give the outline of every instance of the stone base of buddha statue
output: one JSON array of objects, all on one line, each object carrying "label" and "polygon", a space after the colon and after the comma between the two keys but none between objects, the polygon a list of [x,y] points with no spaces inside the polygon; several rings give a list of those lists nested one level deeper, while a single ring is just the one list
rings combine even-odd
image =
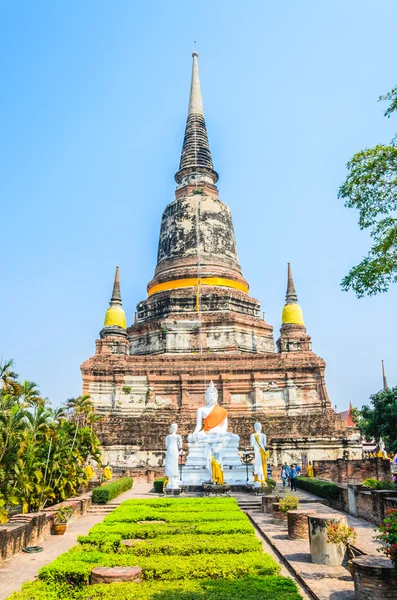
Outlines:
[{"label": "stone base of buddha statue", "polygon": [[[235,435],[226,435],[208,434],[204,440],[200,439],[196,441],[189,440],[188,445],[189,451],[185,465],[183,466],[182,475],[183,485],[192,486],[201,485],[202,483],[211,481],[211,455],[215,452],[219,454],[219,460],[221,464],[224,475],[225,484],[239,486],[247,484],[247,474],[246,465],[242,462],[238,452],[239,437]],[[249,480],[252,481],[252,465],[248,465]]]}]

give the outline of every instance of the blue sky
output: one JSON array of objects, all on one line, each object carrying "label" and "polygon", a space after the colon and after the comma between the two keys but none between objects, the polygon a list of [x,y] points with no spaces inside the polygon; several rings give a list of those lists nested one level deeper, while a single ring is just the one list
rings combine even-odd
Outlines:
[{"label": "blue sky", "polygon": [[390,385],[397,384],[395,307],[396,287],[386,295],[358,300],[340,289],[340,279],[368,251],[368,235],[357,228],[357,215],[337,199],[337,191],[345,176],[345,162],[359,149],[390,141],[397,129],[395,118],[385,119],[377,98],[397,84],[395,32],[397,2],[381,0],[286,1],[282,2],[221,0],[146,2],[86,0],[69,2],[0,0],[0,44],[2,91],[0,98],[0,179],[2,258],[0,308],[0,356],[13,357],[19,374],[40,384],[42,393],[58,403],[81,392],[80,363],[92,355],[109,300],[115,264],[120,266],[122,294],[128,322],[132,323],[136,303],[146,297],[146,285],[154,273],[161,212],[173,197],[187,110],[193,41],[197,42],[205,114],[221,199],[231,206],[242,270],[277,336],[285,293],[287,260],[292,263],[296,287],[314,349],[327,363],[326,377],[331,400],[341,411],[351,402],[359,406],[381,387],[381,358],[385,360]]}]

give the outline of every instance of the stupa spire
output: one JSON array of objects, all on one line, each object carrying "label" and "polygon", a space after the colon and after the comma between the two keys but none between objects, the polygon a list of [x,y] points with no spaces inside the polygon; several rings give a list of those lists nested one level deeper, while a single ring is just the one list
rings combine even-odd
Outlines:
[{"label": "stupa spire", "polygon": [[301,308],[298,303],[298,299],[293,280],[291,266],[288,262],[287,288],[285,304],[282,314],[282,324],[292,324],[304,326],[303,313]]},{"label": "stupa spire", "polygon": [[388,384],[385,369],[384,362],[382,359],[382,370],[383,386],[383,390],[385,390],[389,389],[389,388]]},{"label": "stupa spire", "polygon": [[192,183],[193,182],[202,183],[206,182],[214,184],[218,181],[218,175],[214,168],[208,138],[204,116],[198,66],[198,55],[197,51],[193,51],[192,55],[193,59],[191,84],[189,102],[188,113],[183,144],[178,172],[175,175],[175,179],[178,184]]},{"label": "stupa spire", "polygon": [[104,324],[104,328],[113,327],[119,327],[125,330],[127,325],[126,324],[126,317],[122,305],[120,290],[119,267],[116,267],[116,269],[111,299],[109,305],[110,305],[106,312]]},{"label": "stupa spire", "polygon": [[296,304],[298,301],[293,279],[292,275],[291,266],[289,262],[288,263],[288,268],[287,285],[286,300],[286,304]]},{"label": "stupa spire", "polygon": [[110,306],[115,305],[123,306],[122,305],[120,290],[120,285],[119,268],[117,265],[116,268],[114,282],[112,295],[110,303]]}]

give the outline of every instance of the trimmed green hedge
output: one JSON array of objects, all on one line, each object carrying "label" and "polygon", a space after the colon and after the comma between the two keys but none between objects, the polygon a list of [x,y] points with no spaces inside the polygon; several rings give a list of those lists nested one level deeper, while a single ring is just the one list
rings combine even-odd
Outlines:
[{"label": "trimmed green hedge", "polygon": [[91,529],[90,534],[100,534],[104,535],[119,534],[121,539],[132,539],[136,538],[141,539],[155,538],[160,536],[164,536],[184,534],[198,534],[227,535],[237,533],[248,533],[252,532],[252,526],[248,520],[246,521],[227,521],[219,523],[214,522],[194,523],[156,524],[114,523],[110,524],[99,523]]},{"label": "trimmed green hedge", "polygon": [[163,486],[165,479],[165,477],[164,477],[156,479],[153,483],[153,485],[155,492],[159,493],[163,493]]},{"label": "trimmed green hedge", "polygon": [[231,497],[216,497],[194,498],[186,498],[180,497],[178,498],[164,498],[142,499],[133,499],[127,500],[122,503],[122,507],[130,507],[134,508],[139,507],[163,509],[170,508],[174,511],[189,509],[190,510],[205,510],[212,508],[219,510],[229,510],[233,507],[241,510],[239,507],[236,499]]},{"label": "trimmed green hedge", "polygon": [[157,511],[152,509],[131,511],[133,510],[123,508],[116,509],[104,519],[104,524],[109,524],[118,522],[129,523],[137,523],[141,521],[165,521],[165,523],[184,523],[232,521],[248,521],[248,517],[241,511],[216,511],[212,512],[204,511],[189,512],[185,511]]},{"label": "trimmed green hedge", "polygon": [[63,588],[57,585],[38,582],[24,584],[20,593],[16,592],[10,596],[9,600],[135,600],[204,600],[259,600],[302,600],[295,584],[290,578],[278,576],[269,576],[265,577],[247,577],[237,580],[194,580],[146,583],[139,585],[125,583],[108,585],[104,584],[99,584],[79,589]]},{"label": "trimmed green hedge", "polygon": [[92,490],[92,502],[95,504],[105,504],[122,493],[132,488],[133,483],[133,479],[130,477],[124,477],[120,479],[108,484],[103,485]]},{"label": "trimmed green hedge", "polygon": [[[205,600],[302,600],[292,579],[279,576],[280,566],[272,557],[264,553],[251,523],[238,507],[234,499],[182,499],[125,501],[112,514],[113,518],[94,526],[87,536],[80,536],[78,544],[39,571],[39,581],[24,586],[22,592],[13,594],[10,600]],[[87,586],[93,568],[97,566],[130,566],[136,564],[142,568],[142,584],[120,584]],[[121,543],[122,539],[141,539],[129,547]],[[149,522],[140,524],[133,521],[138,518]],[[165,520],[169,523],[156,523],[149,520]]]},{"label": "trimmed green hedge", "polygon": [[[172,560],[167,556],[139,557],[139,565],[142,570],[142,581],[162,580],[163,581],[191,579],[238,579],[245,576],[258,575],[262,576],[279,574],[280,567],[273,558],[261,551],[238,554],[226,554],[218,555],[174,556]],[[88,584],[92,569],[99,565],[111,567],[116,566],[131,566],[131,556],[127,554],[120,554],[102,553],[96,550],[88,551],[71,549],[46,566],[39,569],[39,578],[44,581],[66,583],[72,586]]]},{"label": "trimmed green hedge", "polygon": [[300,488],[320,497],[330,500],[339,498],[339,492],[338,485],[331,482],[324,481],[313,478],[303,477],[297,477],[295,480],[295,484],[297,488]]},{"label": "trimmed green hedge", "polygon": [[170,555],[187,556],[201,554],[239,554],[245,552],[259,551],[261,547],[261,542],[256,536],[254,532],[251,534],[234,534],[220,537],[216,537],[209,535],[184,535],[161,537],[150,540],[143,540],[135,544],[131,547],[127,547],[120,543],[122,538],[113,536],[99,536],[92,535],[79,537],[79,542],[86,549],[91,549],[94,547],[102,552],[107,552],[126,553],[137,556]]}]

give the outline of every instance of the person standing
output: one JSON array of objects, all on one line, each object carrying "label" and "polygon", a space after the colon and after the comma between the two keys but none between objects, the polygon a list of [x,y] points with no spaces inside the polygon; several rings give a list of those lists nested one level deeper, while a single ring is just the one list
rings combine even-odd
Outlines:
[{"label": "person standing", "polygon": [[297,474],[296,470],[295,465],[291,465],[290,474],[290,483],[291,491],[297,491],[296,484],[296,480]]},{"label": "person standing", "polygon": [[281,471],[281,477],[283,485],[283,488],[285,488],[286,484],[287,477],[287,473],[284,465],[283,464]]}]

